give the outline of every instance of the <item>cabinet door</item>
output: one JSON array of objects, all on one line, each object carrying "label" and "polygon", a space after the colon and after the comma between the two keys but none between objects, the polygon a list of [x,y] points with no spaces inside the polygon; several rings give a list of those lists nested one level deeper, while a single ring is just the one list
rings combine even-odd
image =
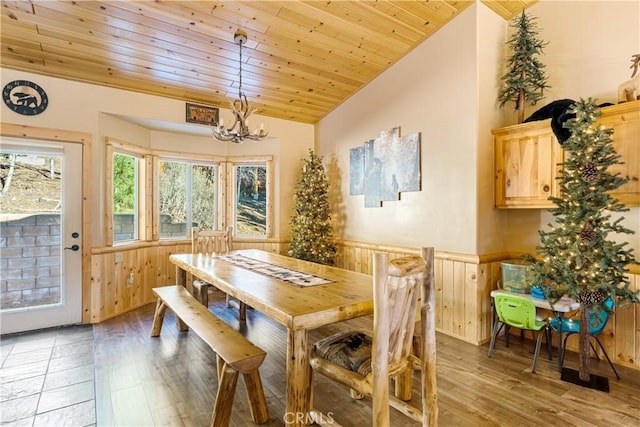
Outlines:
[{"label": "cabinet door", "polygon": [[[564,152],[550,129],[550,120],[545,120],[506,127],[493,130],[495,154],[494,166],[495,174],[495,206],[499,208],[551,208],[556,206],[548,200],[549,196],[560,197],[560,187],[556,177],[560,176],[561,164],[564,160]],[[601,116],[598,123],[613,129],[613,144],[623,163],[612,167],[611,172],[618,173],[629,180],[625,185],[611,193],[615,197],[629,207],[640,206],[640,101],[633,101],[603,108]]]},{"label": "cabinet door", "polygon": [[558,164],[563,161],[563,151],[548,125],[539,129],[519,130],[512,132],[494,133],[495,143],[496,188],[495,207],[525,208],[554,207],[553,203],[548,200],[549,196],[558,196],[558,184],[556,178],[559,168]]},{"label": "cabinet door", "polygon": [[[611,167],[610,170],[613,173],[619,173],[628,180],[627,184],[609,193],[628,206],[640,206],[640,111],[636,108],[630,111],[624,111],[617,114],[605,114],[600,118],[599,123],[605,126],[613,128],[613,144],[621,160],[624,164]],[[616,111],[628,106],[626,104],[610,108],[605,111]]]}]

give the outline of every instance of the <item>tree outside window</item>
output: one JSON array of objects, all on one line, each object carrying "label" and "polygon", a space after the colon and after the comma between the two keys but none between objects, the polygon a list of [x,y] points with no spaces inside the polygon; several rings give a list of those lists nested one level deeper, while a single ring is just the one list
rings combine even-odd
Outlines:
[{"label": "tree outside window", "polygon": [[248,236],[266,236],[267,232],[267,166],[263,164],[253,164],[249,165],[237,165],[235,177],[236,191],[236,203],[235,226],[236,234]]},{"label": "tree outside window", "polygon": [[202,229],[217,229],[217,224],[216,210],[217,204],[218,169],[217,165],[195,164],[189,162],[161,161],[159,163],[159,201],[160,225],[159,230],[160,238],[189,237],[192,226]]},{"label": "tree outside window", "polygon": [[113,237],[116,242],[135,240],[138,238],[138,225],[137,204],[138,200],[137,193],[137,174],[138,176],[137,158],[133,156],[120,153],[113,153],[113,208]]}]

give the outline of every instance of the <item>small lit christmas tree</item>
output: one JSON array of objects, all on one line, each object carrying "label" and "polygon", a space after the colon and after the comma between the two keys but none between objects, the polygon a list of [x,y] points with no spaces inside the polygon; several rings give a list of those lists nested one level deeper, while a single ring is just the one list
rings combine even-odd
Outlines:
[{"label": "small lit christmas tree", "polygon": [[317,157],[311,149],[309,159],[303,159],[304,163],[294,196],[294,215],[291,221],[291,241],[289,255],[296,258],[327,265],[333,265],[336,252],[336,245],[331,241],[332,227],[330,221],[330,208],[328,200],[328,189],[329,185],[322,162],[322,157]]},{"label": "small lit christmas tree", "polygon": [[[626,183],[626,179],[610,171],[609,167],[622,163],[612,144],[612,129],[593,125],[600,115],[600,110],[593,99],[579,101],[571,107],[571,112],[577,116],[564,124],[571,132],[570,138],[564,143],[565,159],[560,178],[562,198],[550,198],[558,206],[550,211],[556,219],[556,224],[549,224],[550,231],[540,231],[541,245],[536,249],[543,261],[533,264],[534,283],[543,286],[551,303],[557,298],[565,294],[580,302],[580,325],[589,325],[589,314],[601,308],[606,309],[604,302],[608,297],[618,304],[622,299],[638,302],[638,293],[631,292],[626,266],[635,262],[633,249],[627,249],[628,242],[621,243],[608,239],[610,233],[633,234],[632,230],[627,229],[620,224],[625,217],[612,218],[611,213],[629,210],[609,193]],[[580,330],[579,379],[587,383],[590,379],[589,364],[590,357],[589,327]]]},{"label": "small lit christmas tree", "polygon": [[523,10],[521,17],[513,19],[510,26],[516,30],[508,42],[512,55],[508,58],[509,66],[509,71],[501,77],[505,84],[498,97],[501,108],[508,101],[515,101],[515,109],[518,113],[518,123],[524,122],[525,101],[529,101],[534,106],[543,96],[544,88],[550,88],[547,84],[547,77],[544,71],[545,66],[535,56],[543,53],[543,49],[548,43],[537,38],[538,30],[535,19],[527,16]]}]

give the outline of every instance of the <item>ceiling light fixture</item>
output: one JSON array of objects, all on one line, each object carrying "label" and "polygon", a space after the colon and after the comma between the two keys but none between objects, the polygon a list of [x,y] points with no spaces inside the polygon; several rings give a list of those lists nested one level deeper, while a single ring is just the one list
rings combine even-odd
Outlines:
[{"label": "ceiling light fixture", "polygon": [[262,124],[259,129],[250,131],[248,125],[248,118],[255,110],[249,104],[246,96],[242,89],[242,47],[247,41],[247,35],[243,30],[239,29],[234,33],[234,42],[239,45],[239,81],[238,98],[230,103],[232,112],[234,116],[234,122],[230,127],[225,128],[221,117],[219,123],[211,129],[213,138],[219,141],[226,142],[242,143],[246,139],[258,141],[264,138],[268,135],[268,131],[265,131]]}]

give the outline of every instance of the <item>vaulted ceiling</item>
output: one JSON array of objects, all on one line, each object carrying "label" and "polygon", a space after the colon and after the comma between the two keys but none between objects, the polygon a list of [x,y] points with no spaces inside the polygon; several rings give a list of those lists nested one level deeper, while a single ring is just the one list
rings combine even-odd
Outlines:
[{"label": "vaulted ceiling", "polygon": [[[315,123],[426,39],[474,2],[470,1],[125,1],[38,1],[2,0],[1,35],[1,63],[3,67],[78,81],[158,95],[227,109],[230,101],[238,96],[238,47],[233,40],[233,34],[239,27],[249,35],[243,51],[243,89],[252,104],[264,115],[307,123]],[[506,20],[536,1],[482,1]]]}]

